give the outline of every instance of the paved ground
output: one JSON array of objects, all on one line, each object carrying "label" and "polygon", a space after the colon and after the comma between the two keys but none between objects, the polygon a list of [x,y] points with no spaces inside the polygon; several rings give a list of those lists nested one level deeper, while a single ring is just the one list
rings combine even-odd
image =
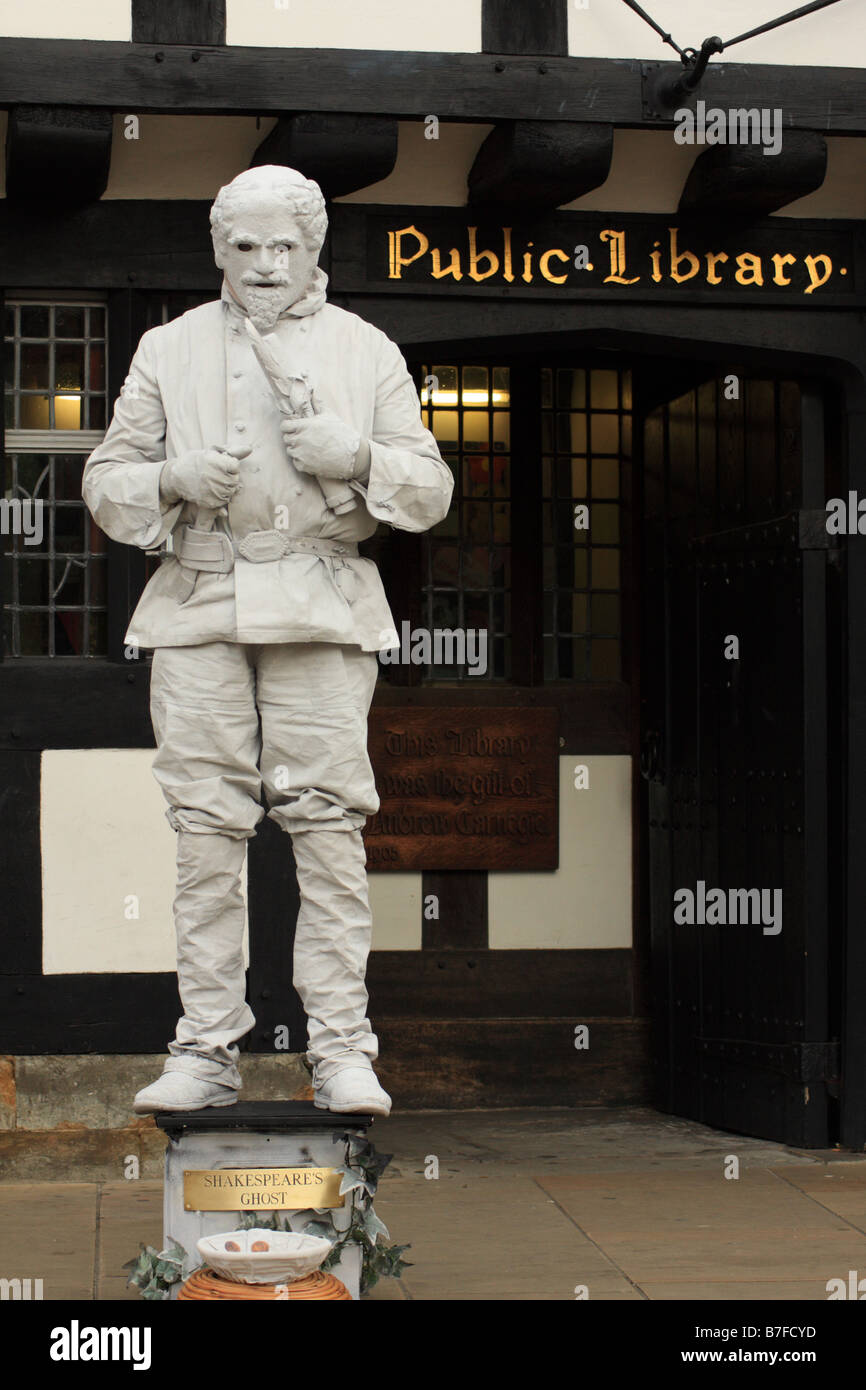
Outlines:
[{"label": "paved ground", "polygon": [[[460,1300],[574,1300],[579,1285],[594,1300],[763,1299],[826,1300],[828,1279],[866,1276],[866,1155],[805,1152],[718,1132],[647,1110],[588,1110],[411,1113],[377,1122],[370,1135],[380,1150],[394,1154],[375,1204],[394,1241],[411,1244],[412,1266],[400,1281],[385,1281],[370,1295],[377,1299]],[[138,1244],[161,1242],[161,1182],[8,1183],[0,1186],[0,1277],[43,1277],[45,1299],[137,1299],[126,1287],[121,1265],[137,1253]],[[724,1177],[730,1155],[739,1159],[739,1178]]]}]

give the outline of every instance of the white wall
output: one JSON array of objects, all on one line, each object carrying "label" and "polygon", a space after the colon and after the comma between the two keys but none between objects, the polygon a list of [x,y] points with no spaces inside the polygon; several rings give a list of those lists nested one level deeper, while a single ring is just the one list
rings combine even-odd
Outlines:
[{"label": "white wall", "polygon": [[[172,906],[175,872],[175,835],[165,818],[166,803],[151,771],[153,750],[46,750],[42,755],[42,791],[41,814],[43,916],[43,968],[44,974],[175,971],[176,961]],[[138,918],[127,918],[129,896],[138,898]]]},{"label": "white wall", "polygon": [[476,52],[481,48],[481,0],[382,0],[227,0],[227,40],[228,44],[296,48],[334,48],[421,51]]},{"label": "white wall", "polygon": [[[175,877],[175,835],[165,819],[166,803],[151,770],[153,750],[52,750],[43,752],[41,817],[43,918],[43,971],[47,973],[175,971],[176,965],[172,905]],[[421,945],[421,873],[373,874],[368,878],[374,919],[373,948],[385,950],[418,949]],[[126,918],[129,896],[138,897],[138,918]]]},{"label": "white wall", "polygon": [[[731,48],[711,62],[795,64],[822,66],[866,66],[866,19],[862,0],[843,0],[837,4]],[[677,61],[677,55],[642,19],[619,0],[568,0],[569,53],[574,56],[630,58],[658,61]],[[691,0],[647,0],[643,7],[682,47],[699,49],[704,38],[716,35],[725,41],[798,7],[794,0]]]},{"label": "white wall", "polygon": [[372,950],[403,950],[420,949],[422,942],[422,877],[420,872],[388,873],[372,872],[368,874],[369,896],[373,919]]},{"label": "white wall", "polygon": [[247,167],[254,152],[276,123],[276,118],[263,117],[258,128],[255,117],[194,116],[143,114],[138,117],[137,138],[127,138],[126,132],[134,133],[136,127],[119,114],[114,121],[109,179],[104,197],[108,199],[214,199],[219,188]]},{"label": "white wall", "polygon": [[[631,759],[627,756],[568,756],[560,757],[560,822],[559,869],[554,872],[494,872],[488,876],[489,942],[490,949],[543,948],[631,948],[632,941]],[[574,768],[581,763],[587,766],[590,781],[587,789],[575,789]]]},{"label": "white wall", "polygon": [[88,39],[130,41],[131,37],[131,0],[0,0],[0,35],[7,37],[33,37],[67,39]]}]

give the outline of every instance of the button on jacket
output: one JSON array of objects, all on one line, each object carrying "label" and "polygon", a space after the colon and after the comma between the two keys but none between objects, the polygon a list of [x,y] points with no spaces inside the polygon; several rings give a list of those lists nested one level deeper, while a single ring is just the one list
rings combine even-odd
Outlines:
[{"label": "button on jacket", "polygon": [[[327,509],[317,477],[294,469],[281,436],[279,408],[245,331],[246,311],[229,293],[143,335],[105,437],[85,464],[82,489],[85,502],[99,525],[114,541],[155,550],[178,528],[196,523],[198,506],[186,501],[170,507],[159,498],[159,478],[165,461],[208,447],[248,446],[251,452],[241,462],[241,486],[216,524],[238,543],[252,532],[277,529],[286,535],[356,543],[372,535],[380,521],[410,532],[424,532],[447,515],[454,479],[421,419],[417,393],[399,349],[374,325],[325,301],[326,274],[318,269],[305,295],[281,315],[270,341],[286,371],[307,376],[317,408],[336,414],[370,444],[369,475],[353,484],[357,506],[339,516]],[[361,557],[294,552],[257,564],[238,555],[229,574],[199,571],[193,593],[184,600],[177,559],[169,555],[145,588],[124,640],[144,647],[185,646],[220,640],[247,643],[324,642],[355,644],[370,652],[382,649],[394,624],[375,562]]]}]

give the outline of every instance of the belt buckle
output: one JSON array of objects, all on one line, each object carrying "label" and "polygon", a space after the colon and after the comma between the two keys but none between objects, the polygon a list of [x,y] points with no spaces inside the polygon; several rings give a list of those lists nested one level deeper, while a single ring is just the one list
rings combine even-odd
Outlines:
[{"label": "belt buckle", "polygon": [[266,562],[282,558],[285,553],[284,537],[276,530],[251,532],[238,543],[238,552],[245,558],[254,563]]}]

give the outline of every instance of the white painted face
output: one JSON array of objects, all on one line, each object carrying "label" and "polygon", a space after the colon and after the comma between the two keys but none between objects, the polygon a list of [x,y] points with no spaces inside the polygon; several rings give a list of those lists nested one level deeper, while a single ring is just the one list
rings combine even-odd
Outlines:
[{"label": "white painted face", "polygon": [[304,294],[312,279],[319,253],[306,247],[300,227],[285,203],[269,199],[259,201],[227,217],[223,236],[219,237],[215,251],[216,265],[223,270],[231,289],[261,330],[274,327],[281,312],[292,305]]}]

